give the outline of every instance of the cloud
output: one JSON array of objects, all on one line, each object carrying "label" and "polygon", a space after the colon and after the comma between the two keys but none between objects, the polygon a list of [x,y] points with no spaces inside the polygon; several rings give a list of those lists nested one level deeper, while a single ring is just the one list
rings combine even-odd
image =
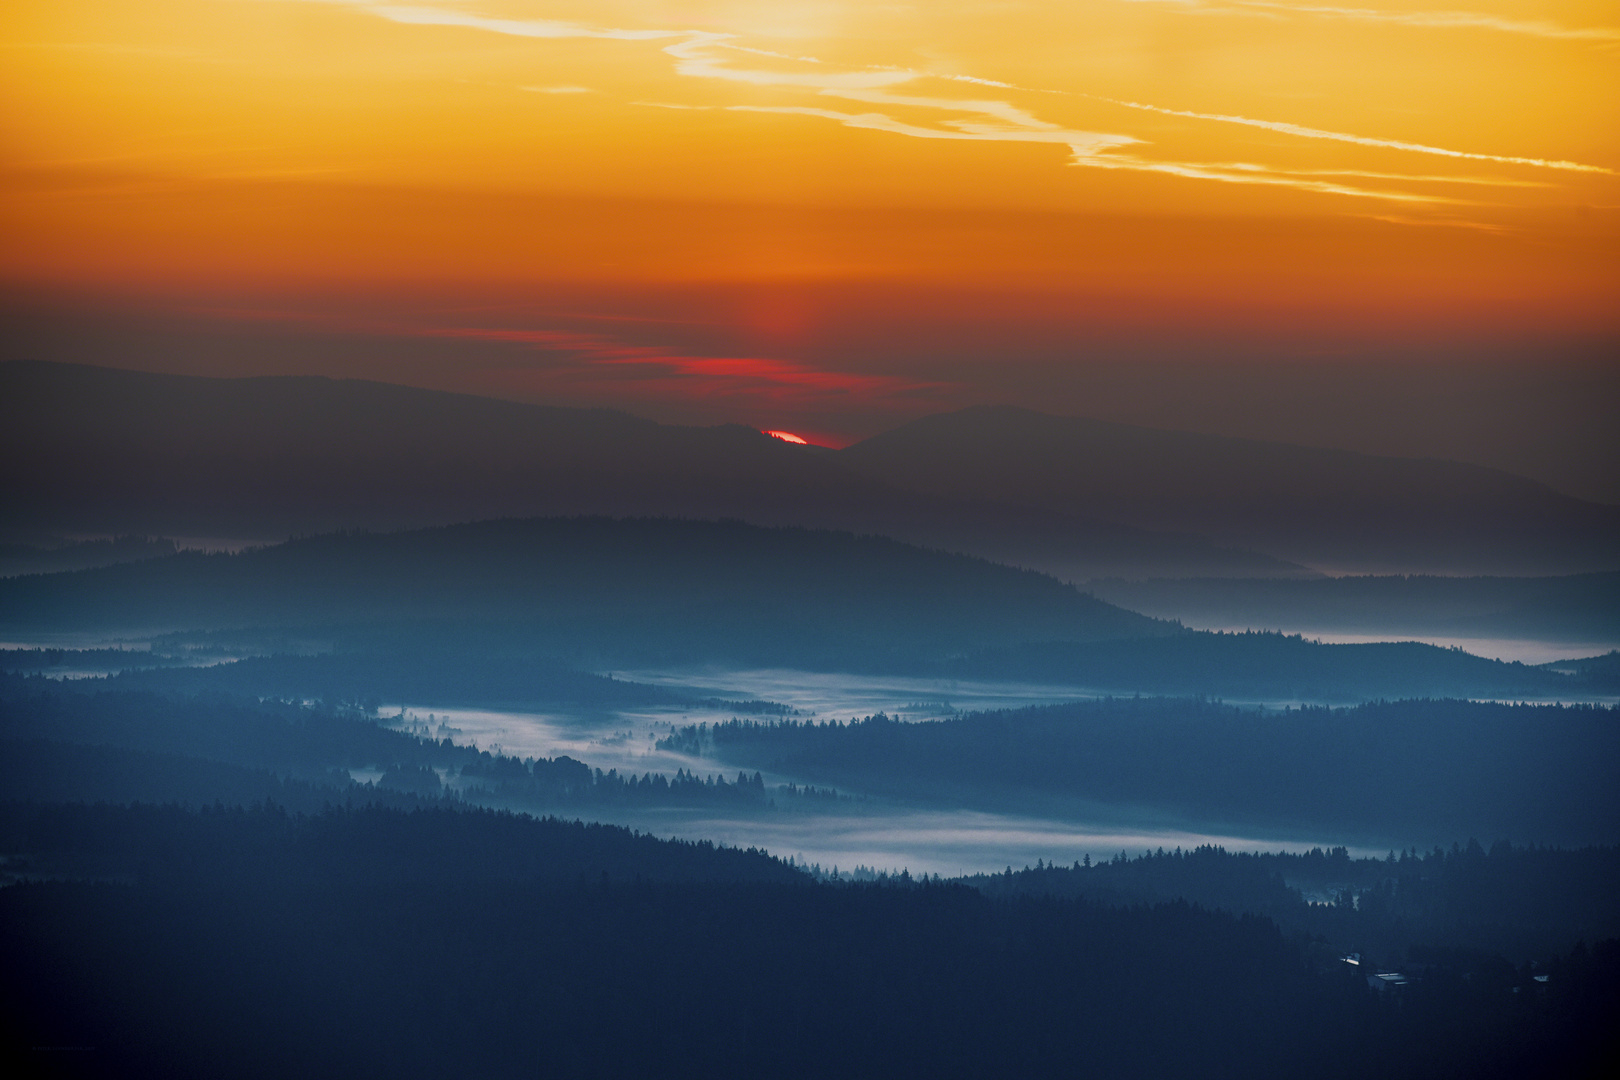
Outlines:
[{"label": "cloud", "polygon": [[913,81],[918,75],[906,69],[827,70],[823,71],[793,72],[730,68],[709,50],[728,47],[727,42],[732,35],[694,31],[685,35],[685,40],[664,47],[663,51],[677,60],[675,71],[682,76],[718,79],[763,87],[793,87],[818,90],[839,88],[850,89],[873,88]]},{"label": "cloud", "polygon": [[611,371],[615,378],[658,385],[660,393],[698,398],[731,397],[778,405],[825,404],[835,399],[863,401],[934,394],[951,388],[947,383],[829,370],[777,358],[696,355],[659,346],[629,345],[601,335],[543,329],[456,327],[404,328],[407,335],[528,345],[544,351],[569,355],[576,363],[553,371],[577,381],[595,381]]},{"label": "cloud", "polygon": [[494,18],[438,8],[361,3],[349,3],[384,19],[401,24],[463,27],[511,36],[547,39],[592,38],[618,40],[658,40],[681,35],[682,31],[664,30],[631,30],[589,27],[574,23],[548,20],[530,20]]},{"label": "cloud", "polygon": [[[1273,169],[1269,171],[1284,175],[1306,177],[1348,177],[1391,180],[1409,183],[1433,183],[1516,188],[1547,188],[1555,186],[1547,181],[1460,175],[1440,175],[1408,174],[1356,169],[1335,169]],[[1236,164],[1225,166],[1234,169],[1257,168],[1261,167]]]},{"label": "cloud", "polygon": [[1190,14],[1282,17],[1288,15],[1310,16],[1440,29],[1478,29],[1546,39],[1603,42],[1620,42],[1620,27],[1568,27],[1547,20],[1533,19],[1512,19],[1486,13],[1453,10],[1425,11],[1390,11],[1368,8],[1283,3],[1276,0],[1226,0],[1220,3],[1206,3],[1201,0],[1126,0],[1137,3],[1154,3],[1175,8]]},{"label": "cloud", "polygon": [[[1059,125],[1039,120],[1027,111],[1002,101],[951,99],[909,95],[898,95],[879,90],[829,88],[819,91],[822,96],[831,96],[873,104],[890,105],[953,112],[977,113],[1000,121],[1010,129],[1045,132],[1062,131]],[[1123,138],[1130,142],[1138,141],[1127,136],[1096,136],[1100,138]],[[946,121],[954,126],[963,126],[963,121]]]},{"label": "cloud", "polygon": [[802,115],[834,120],[845,126],[919,138],[976,141],[1038,142],[1068,145],[1076,155],[1139,142],[1133,136],[1073,130],[1038,119],[1029,112],[1003,101],[894,94],[886,89],[920,79],[920,73],[904,68],[851,70],[777,71],[736,69],[725,65],[708,50],[726,46],[722,35],[695,34],[686,41],[666,46],[663,51],[677,58],[677,73],[692,77],[724,79],[762,87],[783,87],[813,90],[818,94],[866,103],[942,112],[976,114],[997,122],[990,124],[955,118],[940,121],[940,127],[903,122],[883,112],[849,113],[810,106],[729,105],[731,111]]},{"label": "cloud", "polygon": [[946,140],[1034,142],[1067,145],[1075,155],[1092,154],[1109,147],[1133,144],[1139,141],[1129,136],[1109,135],[1061,129],[1035,130],[977,125],[967,121],[945,121],[954,129],[944,129],[905,123],[883,113],[849,113],[807,106],[760,106],[734,105],[727,107],[728,111],[800,115],[833,120],[849,128],[880,131],[917,138]]},{"label": "cloud", "polygon": [[[1377,190],[1312,178],[1313,173],[1271,169],[1250,163],[1203,164],[1153,160],[1136,155],[1113,153],[1119,147],[1140,142],[1134,138],[1068,130],[996,128],[964,121],[946,121],[958,130],[944,130],[904,123],[882,113],[848,113],[806,106],[728,106],[731,111],[774,113],[830,119],[852,128],[880,131],[917,138],[986,141],[1042,142],[1068,145],[1072,155],[1071,164],[1077,166],[1162,173],[1187,178],[1238,184],[1287,187],[1312,192],[1413,203],[1458,203],[1459,199],[1400,191]],[[1323,175],[1344,175],[1324,171]]]},{"label": "cloud", "polygon": [[627,103],[633,106],[650,107],[674,110],[693,111],[709,111],[715,108],[714,106],[682,103],[660,102],[638,100]]},{"label": "cloud", "polygon": [[1427,218],[1418,218],[1396,215],[1371,215],[1372,220],[1405,226],[1436,227],[1459,228],[1496,234],[1511,234],[1521,231],[1508,226],[1459,219],[1439,217]]},{"label": "cloud", "polygon": [[958,74],[959,75],[939,75],[934,77],[955,81],[1008,89],[1019,89],[1011,84],[999,81]]},{"label": "cloud", "polygon": [[1576,162],[1469,152],[1397,140],[1390,140],[1313,128],[1290,123],[1257,119],[1233,115],[1205,113],[1173,109],[1141,103],[1087,94],[1082,96],[1122,107],[1164,115],[1242,125],[1271,130],[1297,137],[1338,141],[1352,144],[1461,159],[1571,171],[1615,175],[1614,170]]},{"label": "cloud", "polygon": [[825,62],[819,58],[808,56],[794,56],[774,51],[739,45],[732,42],[716,42],[720,47],[739,52],[779,59],[811,64],[821,64]]},{"label": "cloud", "polygon": [[1155,172],[1187,178],[1238,184],[1285,187],[1311,192],[1412,203],[1456,204],[1462,201],[1448,197],[1400,191],[1371,189],[1307,178],[1310,174],[1270,170],[1263,166],[1245,163],[1208,164],[1155,161],[1131,155],[1098,154],[1088,155],[1077,154],[1071,164],[1078,166]]},{"label": "cloud", "polygon": [[[831,370],[796,361],[770,357],[706,355],[664,345],[630,344],[603,333],[533,327],[497,327],[441,324],[445,311],[407,318],[368,317],[288,309],[217,306],[193,308],[194,313],[250,322],[292,325],[320,333],[402,340],[421,338],[515,346],[506,357],[539,356],[538,361],[500,362],[494,366],[527,372],[539,380],[598,391],[610,383],[616,396],[640,391],[663,400],[732,400],[745,409],[794,409],[945,398],[959,388],[953,383],[896,376]],[[564,319],[614,323],[680,324],[679,320],[574,315],[559,316]],[[476,362],[491,367],[489,354]]]},{"label": "cloud", "polygon": [[1572,28],[1543,20],[1506,19],[1490,14],[1462,11],[1391,12],[1374,9],[1277,3],[1270,0],[1235,0],[1236,4],[1247,8],[1352,20],[1399,24],[1419,27],[1481,29],[1543,38],[1611,42],[1620,41],[1620,29],[1604,27]]},{"label": "cloud", "polygon": [[[1121,148],[1146,144],[1135,135],[1071,129],[1042,119],[1008,101],[895,93],[895,88],[929,78],[1035,92],[993,80],[958,74],[936,75],[902,67],[841,68],[810,56],[793,56],[739,44],[733,34],[703,30],[598,28],[566,21],[494,18],[435,7],[371,3],[367,0],[326,0],[357,8],[398,23],[457,27],[531,38],[595,38],[629,41],[661,41],[679,76],[725,81],[749,87],[803,91],[882,107],[882,111],[848,112],[805,104],[737,104],[723,107],[731,111],[803,116],[833,121],[847,127],[916,138],[965,141],[1044,143],[1068,146],[1077,166],[1144,171],[1214,182],[1283,187],[1326,194],[1414,203],[1459,201],[1436,195],[1377,189],[1343,182],[1349,178],[1415,183],[1440,182],[1513,185],[1511,181],[1414,176],[1376,171],[1287,170],[1248,163],[1207,163],[1161,160],[1139,153],[1120,153]],[[1074,95],[1137,111],[1260,128],[1299,138],[1330,140],[1368,147],[1506,165],[1612,175],[1614,170],[1570,161],[1464,151],[1220,113],[1201,113],[1082,93]],[[1386,14],[1359,8],[1297,7],[1268,0],[1229,0],[1236,8],[1271,17],[1278,12],[1369,18]],[[786,62],[792,68],[733,67],[724,53],[751,55]],[[936,114],[932,124],[901,119],[892,110],[913,110]],[[712,109],[675,102],[639,101],[630,104],[670,109]],[[1199,0],[1173,0],[1186,10],[1217,11]],[[585,92],[577,87],[523,87],[528,90],[551,93]],[[1461,26],[1467,13],[1427,13]],[[1397,22],[1428,15],[1408,13]]]}]

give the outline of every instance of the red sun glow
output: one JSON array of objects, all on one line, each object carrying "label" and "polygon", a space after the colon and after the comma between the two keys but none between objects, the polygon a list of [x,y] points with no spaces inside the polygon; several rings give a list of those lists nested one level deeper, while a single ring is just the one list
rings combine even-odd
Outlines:
[{"label": "red sun glow", "polygon": [[785,431],[773,430],[766,430],[762,432],[767,435],[790,443],[802,445],[808,445],[807,440],[791,433]]}]

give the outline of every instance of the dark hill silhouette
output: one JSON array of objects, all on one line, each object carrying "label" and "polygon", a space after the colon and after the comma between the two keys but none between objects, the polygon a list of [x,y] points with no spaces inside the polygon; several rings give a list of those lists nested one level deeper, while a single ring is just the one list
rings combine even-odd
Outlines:
[{"label": "dark hill silhouette", "polygon": [[660,519],[554,518],[487,522],[411,532],[320,536],[236,554],[186,552],[172,557],[83,571],[0,580],[0,619],[9,629],[29,631],[267,627],[392,628],[433,624],[465,646],[468,633],[508,643],[516,636],[574,651],[781,663],[829,662],[840,656],[928,657],[1030,641],[1095,641],[1175,633],[1178,628],[1103,603],[1051,577],[876,537],[797,529],[766,529],[739,523]]},{"label": "dark hill silhouette", "polygon": [[337,651],[333,662],[286,658],[207,672],[145,672],[136,682],[194,689],[283,672],[251,691],[281,694],[307,678],[303,693],[378,694],[416,665],[432,700],[517,700],[552,681],[554,662],[593,669],[696,664],[1036,681],[1120,692],[1206,693],[1260,700],[1356,701],[1392,695],[1580,696],[1602,691],[1593,680],[1420,644],[1326,645],[1276,634],[1199,633],[1118,608],[1045,575],[874,537],[822,531],[665,519],[554,518],[494,521],[391,534],[330,534],[236,554],[191,552],[130,564],[0,581],[0,631],[15,641],[51,634],[178,635],[252,654],[284,651],[293,640]]},{"label": "dark hill silhouette", "polygon": [[1584,644],[1620,642],[1620,572],[1544,577],[1351,576],[1305,580],[1251,579],[1163,579],[1131,582],[1117,579],[1091,582],[1086,587],[1108,601],[1157,617],[1179,619],[1198,626],[1266,628],[1295,632],[1346,632],[1512,638]]},{"label": "dark hill silhouette", "polygon": [[1157,430],[1088,419],[1059,417],[1012,407],[976,407],[912,422],[841,451],[838,459],[849,468],[898,487],[959,499],[990,498],[1056,513],[1079,512],[1138,528],[1190,532],[1312,566],[1335,571],[1538,574],[1620,569],[1620,507],[1582,502],[1527,479],[1479,466],[1439,460],[1400,459],[1210,435]]},{"label": "dark hill silhouette", "polygon": [[823,448],[794,446],[739,425],[701,428],[659,424],[611,410],[546,407],[362,381],[304,377],[224,379],[142,373],[75,365],[17,362],[0,365],[0,528],[15,534],[134,534],[266,540],[344,529],[393,530],[501,517],[572,515],[731,517],[757,524],[849,529],[1057,572],[1067,577],[1178,575],[1275,575],[1297,570],[1277,560],[1215,545],[1201,538],[1101,523],[1080,512],[1008,506],[996,498],[965,501],[903,491],[842,468],[839,455]]},{"label": "dark hill silhouette", "polygon": [[1150,808],[1169,823],[1336,837],[1376,845],[1406,838],[1439,843],[1447,836],[1484,835],[1521,842],[1612,843],[1620,839],[1620,804],[1610,766],[1620,748],[1614,708],[1428,700],[1371,703],[1348,709],[1251,710],[1184,698],[1120,698],[970,714],[946,720],[902,724],[881,715],[847,723],[790,720],[742,721],[679,730],[668,742],[703,750],[725,768],[761,768],[872,792],[993,809],[1051,811],[1067,799],[1092,821],[1119,807]]}]

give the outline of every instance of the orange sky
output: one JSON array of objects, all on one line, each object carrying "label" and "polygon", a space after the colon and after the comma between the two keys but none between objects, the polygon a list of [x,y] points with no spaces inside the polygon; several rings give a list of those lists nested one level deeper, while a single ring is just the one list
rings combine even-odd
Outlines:
[{"label": "orange sky", "polygon": [[[1492,364],[1580,369],[1607,387],[1620,332],[1620,19],[1613,0],[1350,0],[1071,0],[1024,3],[541,2],[537,0],[11,0],[0,23],[0,273],[15,309],[165,320],[169,332],[209,341],[219,372],[319,369],[544,400],[612,404],[678,419],[737,420],[842,441],[918,413],[1001,397],[1078,412],[1124,408],[1076,375],[1105,362],[1126,367],[1239,357],[1276,365],[1453,363],[1488,352]],[[50,356],[54,334],[36,320],[13,340]],[[321,340],[320,358],[264,343]]]}]

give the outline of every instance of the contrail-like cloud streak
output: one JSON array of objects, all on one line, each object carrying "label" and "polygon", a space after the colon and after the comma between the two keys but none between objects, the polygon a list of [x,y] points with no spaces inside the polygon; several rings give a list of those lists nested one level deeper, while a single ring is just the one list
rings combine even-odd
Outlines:
[{"label": "contrail-like cloud streak", "polygon": [[1313,128],[1295,124],[1230,115],[1171,109],[1148,104],[1087,94],[1082,96],[1127,108],[1171,116],[1242,125],[1271,130],[1298,137],[1338,141],[1352,144],[1461,159],[1589,173],[1614,175],[1614,170],[1576,162],[1469,152],[1397,140],[1390,140]]},{"label": "contrail-like cloud streak", "polygon": [[1201,0],[1125,0],[1134,3],[1150,3],[1191,14],[1279,17],[1290,15],[1309,16],[1437,29],[1476,29],[1554,40],[1585,41],[1603,43],[1620,42],[1620,27],[1568,27],[1548,20],[1507,18],[1487,13],[1457,10],[1398,11],[1316,4],[1294,4],[1271,0],[1227,0],[1221,3],[1206,3]]},{"label": "contrail-like cloud streak", "polygon": [[[1027,89],[969,75],[929,73],[901,67],[842,68],[811,56],[793,56],[739,44],[734,34],[703,30],[605,28],[558,20],[493,18],[458,9],[354,0],[318,0],[366,12],[399,24],[452,27],[533,39],[595,39],[660,43],[679,76],[725,81],[753,88],[795,90],[874,105],[888,111],[847,112],[808,105],[740,104],[718,107],[731,111],[803,116],[833,121],[847,127],[927,139],[1067,145],[1077,166],[1144,171],[1226,183],[1275,186],[1328,194],[1414,203],[1455,203],[1461,200],[1410,192],[1372,189],[1343,182],[1348,179],[1534,187],[1527,182],[1463,177],[1412,176],[1363,170],[1291,170],[1246,163],[1205,163],[1158,160],[1120,149],[1145,143],[1133,135],[1072,129],[1043,120],[1008,101],[895,93],[895,88],[929,78],[1012,90]],[[1076,97],[1161,115],[1262,128],[1293,137],[1336,141],[1368,147],[1504,165],[1609,175],[1615,170],[1571,161],[1472,152],[1227,114],[1195,112],[1077,92]],[[1372,9],[1290,5],[1272,0],[1229,0],[1223,9],[1193,0],[1178,0],[1186,9],[1207,12],[1248,10],[1255,15],[1282,12],[1350,18],[1383,18],[1426,25],[1483,25],[1495,17],[1458,13],[1381,13]],[[726,55],[756,56],[804,66],[772,71],[768,65],[733,67]],[[935,114],[933,122],[915,123],[890,114],[892,110],[917,110]],[[709,109],[713,106],[639,100],[633,104],[679,109]],[[1610,31],[1568,31],[1546,24],[1564,36],[1601,39]],[[586,88],[529,86],[522,89],[551,93],[581,92]]]},{"label": "contrail-like cloud streak", "polygon": [[1606,42],[1620,42],[1620,29],[1607,27],[1573,28],[1542,20],[1516,20],[1483,13],[1462,11],[1391,12],[1374,9],[1308,5],[1295,5],[1264,0],[1236,0],[1237,7],[1363,21],[1433,28],[1480,29],[1551,39]]}]

